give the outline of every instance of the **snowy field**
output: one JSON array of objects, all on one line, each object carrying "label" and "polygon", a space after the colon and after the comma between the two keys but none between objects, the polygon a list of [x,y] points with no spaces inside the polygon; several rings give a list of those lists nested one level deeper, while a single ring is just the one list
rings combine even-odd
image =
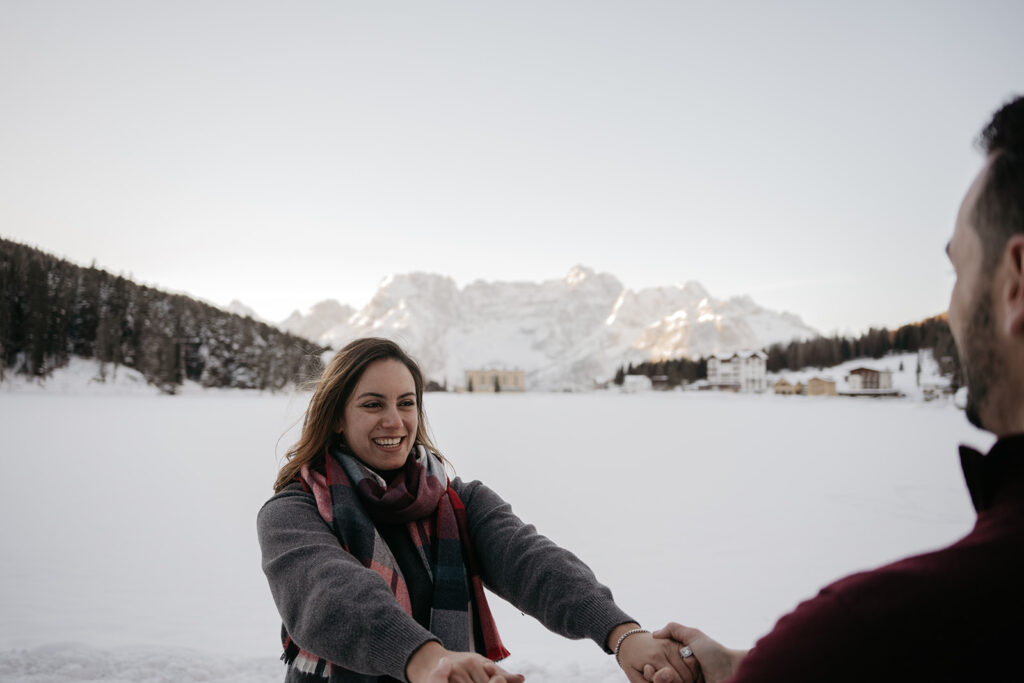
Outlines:
[{"label": "snowy field", "polygon": [[[643,394],[427,395],[426,406],[437,442],[464,478],[480,478],[506,497],[522,517],[585,559],[614,591],[619,604],[649,628],[674,620],[697,626],[730,645],[749,646],[784,613],[834,577],[948,543],[968,531],[974,515],[961,479],[955,445],[962,441],[985,449],[992,439],[970,427],[960,412],[947,402],[696,394],[676,392]],[[139,391],[5,391],[0,384],[0,680],[33,682],[104,681],[280,681],[278,619],[259,565],[254,518],[271,485],[307,396],[189,391],[173,398]],[[592,642],[567,642],[493,597],[497,623],[513,656],[505,664],[536,682],[625,681],[612,662]]]}]

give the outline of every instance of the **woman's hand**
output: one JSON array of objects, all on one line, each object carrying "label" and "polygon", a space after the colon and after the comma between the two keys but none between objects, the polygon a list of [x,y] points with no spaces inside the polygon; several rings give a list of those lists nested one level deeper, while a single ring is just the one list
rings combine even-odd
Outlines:
[{"label": "woman's hand", "polygon": [[[694,658],[699,662],[701,674],[705,683],[718,683],[732,677],[747,651],[727,648],[697,629],[689,628],[676,623],[670,623],[653,634],[654,638],[671,644],[673,648],[679,650],[680,644],[689,646],[693,653],[693,657],[688,657],[684,660],[688,663]],[[663,668],[655,672],[654,669],[645,671],[645,679],[657,683],[667,683],[672,680],[670,671]]]},{"label": "woman's hand", "polygon": [[436,641],[430,641],[417,649],[409,659],[406,669],[407,678],[412,683],[522,683],[525,679],[522,675],[508,673],[487,658],[475,653],[448,651]]},{"label": "woman's hand", "polygon": [[[639,632],[626,637],[619,646],[618,662],[631,683],[642,683],[648,679],[644,678],[645,667],[649,667],[649,671],[659,673],[665,683],[694,683],[699,680],[700,668],[692,657],[688,663],[679,655],[679,646],[669,640],[653,638],[652,634],[645,632]],[[609,637],[610,649],[614,649],[615,644],[621,634],[638,626],[635,624],[623,624],[616,628]]]}]

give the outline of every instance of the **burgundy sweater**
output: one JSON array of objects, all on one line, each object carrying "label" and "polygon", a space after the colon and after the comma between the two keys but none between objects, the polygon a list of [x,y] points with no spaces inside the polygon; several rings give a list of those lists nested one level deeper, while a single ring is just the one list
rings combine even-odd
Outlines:
[{"label": "burgundy sweater", "polygon": [[910,557],[872,571],[855,574],[835,582],[785,616],[746,656],[730,683],[780,682],[909,681],[1024,681],[1024,434],[1000,439],[986,456],[964,446],[960,450],[962,468],[978,515],[974,528],[965,538],[942,550]]}]

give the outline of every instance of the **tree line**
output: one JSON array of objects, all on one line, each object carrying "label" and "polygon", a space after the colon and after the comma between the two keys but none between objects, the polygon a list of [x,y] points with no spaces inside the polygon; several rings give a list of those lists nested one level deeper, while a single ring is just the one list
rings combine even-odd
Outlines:
[{"label": "tree line", "polygon": [[93,267],[84,268],[28,246],[0,238],[0,381],[7,372],[42,377],[67,364],[72,355],[98,360],[101,379],[119,366],[135,369],[163,391],[173,393],[188,379],[207,387],[227,387],[277,390],[315,375],[322,369],[320,355],[325,349],[303,338],[282,332],[273,326],[231,313],[182,295],[166,293]]},{"label": "tree line", "polygon": [[[872,328],[858,337],[845,337],[837,335],[807,340],[773,344],[766,349],[766,368],[768,372],[795,371],[811,367],[822,368],[831,367],[856,358],[880,358],[891,352],[917,352],[923,349],[930,349],[940,366],[941,371],[951,377],[954,389],[962,384],[962,375],[958,356],[945,314],[904,325],[893,331],[884,328]],[[671,387],[707,378],[707,359],[702,357],[696,360],[685,358],[629,364],[618,369],[613,381],[620,386],[626,374],[641,374],[650,377],[663,377],[666,384]]]}]

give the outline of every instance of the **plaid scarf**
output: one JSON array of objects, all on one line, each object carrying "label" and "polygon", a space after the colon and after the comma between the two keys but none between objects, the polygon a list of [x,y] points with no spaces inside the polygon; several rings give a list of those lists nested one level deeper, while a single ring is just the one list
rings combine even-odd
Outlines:
[{"label": "plaid scarf", "polygon": [[[385,580],[402,609],[411,616],[412,606],[406,582],[391,551],[376,529],[375,522],[388,524],[405,523],[410,537],[434,583],[429,630],[440,639],[445,648],[455,651],[471,651],[473,644],[473,622],[478,624],[484,639],[482,654],[497,662],[509,654],[502,644],[485,598],[478,564],[471,549],[465,507],[450,485],[440,459],[417,444],[415,454],[389,484],[349,453],[336,448],[328,448],[325,453],[325,476],[304,466],[299,477],[305,488],[313,493],[321,516],[339,539],[344,549]],[[333,671],[342,674],[342,680],[369,683],[383,678],[349,671],[299,647],[281,626],[285,663],[304,673],[330,678]]]}]

